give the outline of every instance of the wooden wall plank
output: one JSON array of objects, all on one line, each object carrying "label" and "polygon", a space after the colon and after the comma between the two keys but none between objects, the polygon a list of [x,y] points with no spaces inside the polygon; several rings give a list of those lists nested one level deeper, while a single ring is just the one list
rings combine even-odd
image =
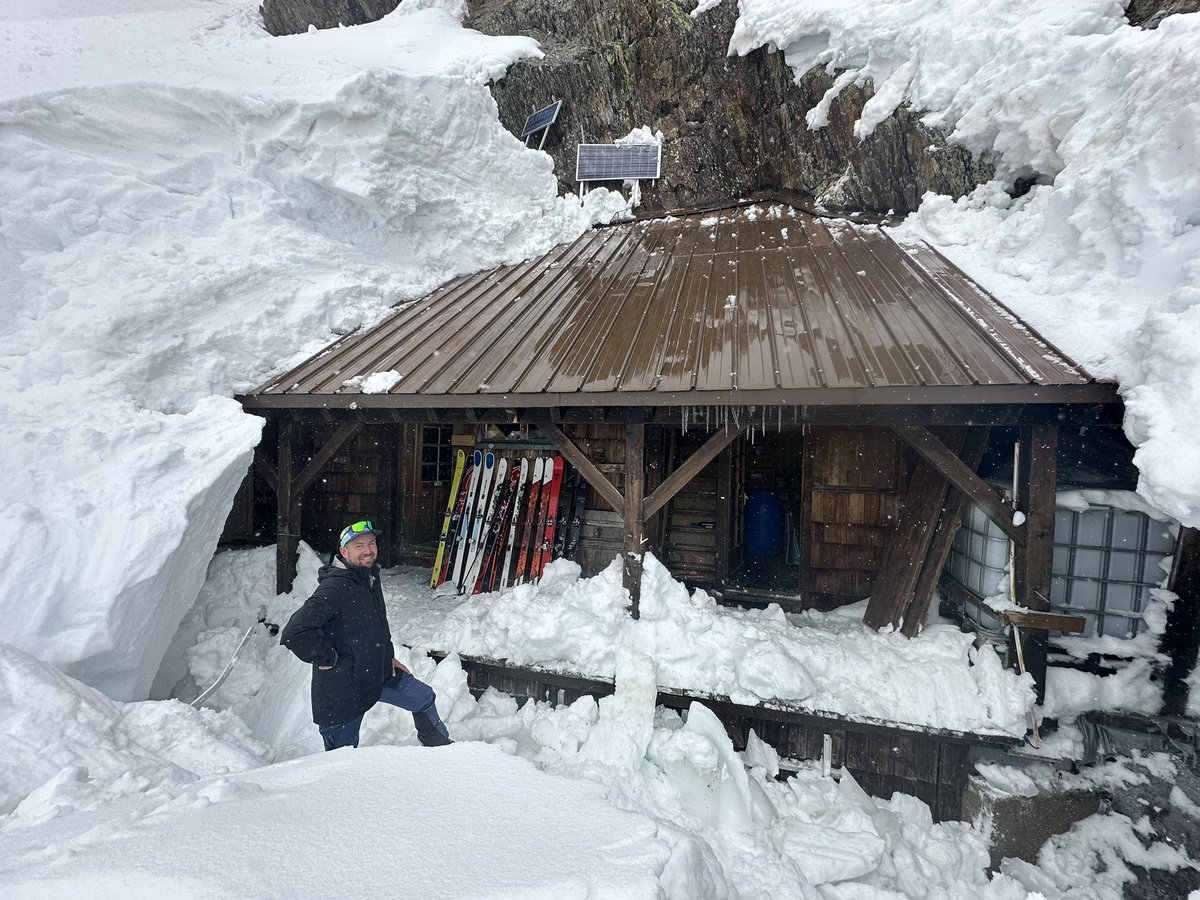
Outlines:
[{"label": "wooden wall plank", "polygon": [[[944,504],[949,486],[943,474],[922,456],[906,489],[893,537],[885,551],[879,579],[869,601],[864,622],[872,628],[897,627],[908,604],[921,572],[922,565],[928,551],[940,511]],[[961,431],[955,441],[955,451],[961,444]]]}]

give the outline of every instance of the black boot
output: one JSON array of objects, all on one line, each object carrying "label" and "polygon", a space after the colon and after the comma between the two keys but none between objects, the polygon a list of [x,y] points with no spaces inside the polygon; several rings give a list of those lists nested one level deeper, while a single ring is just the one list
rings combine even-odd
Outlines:
[{"label": "black boot", "polygon": [[424,712],[414,712],[413,717],[420,743],[427,747],[446,746],[454,742],[436,726],[432,717]]}]

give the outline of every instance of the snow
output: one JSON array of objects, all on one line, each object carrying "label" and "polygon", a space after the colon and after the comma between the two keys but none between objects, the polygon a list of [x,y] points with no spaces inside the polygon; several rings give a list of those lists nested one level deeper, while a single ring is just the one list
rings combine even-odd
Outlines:
[{"label": "snow", "polygon": [[[1123,18],[1124,3],[1106,0],[1012,4],[1003,0],[948,0],[918,5],[902,0],[853,5],[827,0],[742,0],[729,51],[743,55],[761,47],[782,52],[798,78],[818,64],[837,76],[834,85],[808,114],[809,128],[824,128],[834,99],[847,85],[871,82],[874,92],[854,128],[864,138],[902,102],[925,113],[924,120],[949,132],[951,140],[995,160],[997,177],[958,201],[930,194],[899,230],[899,236],[924,239],[940,250],[1096,377],[1118,381],[1127,409],[1125,431],[1138,448],[1139,492],[1156,507],[1189,525],[1200,525],[1200,448],[1192,437],[1200,411],[1200,350],[1194,338],[1200,321],[1200,180],[1197,149],[1200,102],[1195,86],[1200,67],[1200,15],[1168,15],[1154,31],[1132,27]],[[1036,182],[1027,195],[1014,199],[1007,191],[1018,177]]]},{"label": "snow", "polygon": [[[954,730],[1023,735],[1033,692],[1031,679],[1003,669],[990,646],[974,649],[971,636],[950,625],[932,625],[915,641],[896,633],[879,633],[862,624],[861,604],[830,615],[813,612],[789,619],[776,604],[764,610],[726,610],[701,589],[689,593],[650,553],[645,557],[639,620],[630,619],[619,559],[594,578],[580,579],[579,567],[566,559],[552,562],[539,584],[464,599],[452,608],[440,607],[435,621],[410,618],[406,602],[420,602],[421,585],[416,577],[399,578],[388,586],[398,595],[393,604],[400,640],[420,649],[449,651],[611,680],[622,648],[629,648],[653,660],[660,688],[711,693],[741,703],[773,702],[817,712]],[[898,670],[910,673],[901,683],[889,675]]]},{"label": "snow", "polygon": [[438,5],[400,10],[373,25],[274,39],[260,30],[254,5],[226,0],[118,0],[100,10],[19,0],[0,13],[0,146],[0,277],[5,303],[0,370],[0,408],[8,438],[0,449],[0,470],[10,474],[0,523],[0,615],[3,638],[120,699],[144,699],[175,628],[194,600],[262,425],[229,398],[320,349],[338,334],[380,319],[394,302],[419,296],[455,275],[533,256],[622,207],[607,191],[592,191],[585,203],[558,197],[550,157],[527,149],[500,126],[486,82],[513,61],[540,53],[528,38],[491,38],[465,29]]},{"label": "snow", "polygon": [[[540,50],[527,37],[487,37],[461,27],[462,0],[409,1],[375,24],[269,39],[258,25],[256,4],[232,0],[110,0],[97,9],[64,0],[8,0],[0,11],[0,416],[6,427],[0,467],[7,476],[0,526],[0,893],[4,896],[301,897],[392,889],[407,896],[743,898],[1116,898],[1134,866],[1173,869],[1189,863],[1141,821],[1099,814],[1049,843],[1035,865],[1008,860],[990,877],[982,824],[938,823],[915,797],[870,798],[847,773],[810,767],[777,782],[779,758],[754,735],[740,754],[703,701],[681,716],[653,705],[658,686],[685,685],[738,700],[950,728],[1020,733],[1030,686],[950,628],[934,625],[915,641],[863,629],[860,609],[822,616],[724,610],[647,559],[641,620],[629,620],[615,568],[589,580],[560,562],[539,586],[468,601],[417,590],[411,572],[387,575],[393,631],[411,644],[453,651],[441,664],[408,647],[399,656],[434,687],[456,746],[418,748],[410,715],[382,706],[366,716],[361,750],[323,754],[308,710],[308,672],[270,634],[315,585],[317,559],[305,548],[294,592],[273,595],[272,549],[212,554],[261,427],[230,398],[458,274],[531,257],[626,208],[614,192],[559,198],[550,160],[501,129],[486,83]],[[995,182],[957,203],[930,196],[901,233],[930,240],[1096,373],[1121,379],[1148,502],[1193,522],[1200,482],[1189,432],[1197,399],[1196,348],[1195,16],[1173,16],[1144,34],[1121,24],[1118,5],[1084,0],[1012,11],[998,0],[853,7],[815,0],[742,0],[734,50],[781,47],[797,68],[818,60],[878,86],[859,128],[864,135],[902,100],[928,110],[969,146],[998,153],[1000,181],[1037,174],[1043,183],[1014,201]],[[615,694],[559,707],[469,691],[457,653],[484,652],[614,679]],[[216,679],[248,627],[252,638],[231,676],[201,710],[183,703]],[[1147,679],[1131,676],[1099,704],[1139,706]],[[362,391],[387,390],[401,371],[366,377]],[[1063,715],[1092,687],[1061,690]],[[992,772],[991,781],[1022,791],[1019,777]]]},{"label": "snow", "polygon": [[[183,696],[214,680],[248,623],[254,635],[232,675],[200,711],[177,701],[116,702],[8,645],[0,645],[0,768],[0,894],[17,898],[57,896],[312,897],[328,895],[331,880],[351,895],[366,894],[382,883],[407,896],[489,897],[834,898],[928,897],[1033,900],[1036,896],[1117,900],[1131,864],[1173,870],[1191,863],[1179,850],[1155,839],[1150,827],[1115,814],[1095,816],[1048,844],[1037,866],[1006,859],[999,874],[988,876],[986,823],[933,823],[928,807],[913,797],[871,798],[844,772],[808,767],[781,783],[776,755],[752,735],[744,754],[735,752],[719,719],[699,701],[683,717],[656,707],[656,667],[650,656],[623,640],[614,660],[616,693],[599,701],[586,696],[567,706],[517,701],[491,689],[476,700],[454,653],[439,663],[401,646],[399,657],[437,691],[439,709],[457,743],[449,748],[419,748],[410,715],[380,704],[365,716],[361,749],[323,753],[308,713],[308,670],[279,645],[266,626],[295,610],[315,583],[318,558],[303,546],[296,591],[276,597],[271,591],[272,548],[219,553],[174,645],[190,669],[175,679]],[[998,766],[984,772],[993,787],[1042,790],[1055,778],[1115,786],[1145,782],[1146,772],[1120,763],[1077,776],[1051,776],[1047,766],[1022,776]],[[432,621],[438,607],[465,602],[423,590],[425,608],[394,590],[417,579],[402,570],[386,573],[390,620],[399,634],[402,615]],[[579,598],[602,599],[604,575],[598,579],[572,581]],[[284,868],[262,864],[282,847],[288,849]],[[680,590],[650,576],[650,584],[678,599]],[[1171,763],[1153,766],[1169,779]]]},{"label": "snow", "polygon": [[[658,873],[672,852],[649,818],[611,806],[597,783],[542,774],[530,764],[484,744],[465,743],[432,752],[424,748],[379,746],[320,755],[232,776],[202,780],[168,798],[135,797],[112,805],[113,824],[103,824],[86,815],[73,815],[47,826],[10,831],[0,837],[6,851],[0,867],[0,892],[9,897],[285,897],[371,896],[387,884],[412,897],[634,900],[659,897]],[[282,848],[289,849],[279,867],[267,864]],[[495,831],[476,827],[479,821],[495,823]]]}]

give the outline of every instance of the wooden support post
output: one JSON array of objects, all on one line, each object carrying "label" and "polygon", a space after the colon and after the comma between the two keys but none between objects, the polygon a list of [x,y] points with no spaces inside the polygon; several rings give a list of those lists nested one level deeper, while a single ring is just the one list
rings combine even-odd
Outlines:
[{"label": "wooden support post", "polygon": [[1166,627],[1160,642],[1160,651],[1170,657],[1171,661],[1164,675],[1164,682],[1162,715],[1185,716],[1189,697],[1188,677],[1196,666],[1200,642],[1200,532],[1193,528],[1182,528],[1178,539],[1169,587],[1178,597],[1168,614]]},{"label": "wooden support post", "polygon": [[631,595],[631,611],[634,619],[639,618],[640,588],[645,538],[645,517],[643,505],[645,470],[644,459],[644,425],[639,423],[626,425],[625,494],[624,499],[624,522],[625,530],[623,559],[624,569],[624,582]]},{"label": "wooden support post", "polygon": [[[915,588],[903,615],[902,633],[909,637],[917,636],[925,625],[935,588],[948,559],[967,499],[966,494],[959,490],[950,490],[942,506],[940,517],[922,566]],[[968,430],[961,458],[973,471],[977,469],[987,449],[990,432],[990,427],[979,427]]]},{"label": "wooden support post", "polygon": [[294,425],[290,417],[280,421],[278,439],[278,461],[276,473],[277,495],[277,512],[276,535],[277,540],[276,591],[278,595],[291,591],[296,574],[300,510],[297,496],[293,493],[292,460],[292,448]]},{"label": "wooden support post", "polygon": [[[1057,474],[1057,425],[1040,425],[1022,428],[1022,434],[1018,480],[1017,509],[1025,515],[1025,545],[1016,544],[1014,558],[1016,601],[1019,606],[1035,611],[1048,611],[1052,572]],[[1040,630],[1024,633],[1024,656],[1026,668],[1034,677],[1037,688],[1037,701],[1043,703],[1045,695],[1048,634]]]}]

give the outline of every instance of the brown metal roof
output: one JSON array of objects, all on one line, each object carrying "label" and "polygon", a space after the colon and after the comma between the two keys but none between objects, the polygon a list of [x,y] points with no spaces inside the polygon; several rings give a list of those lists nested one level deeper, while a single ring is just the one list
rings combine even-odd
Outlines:
[{"label": "brown metal roof", "polygon": [[[533,260],[456,279],[421,300],[407,303],[377,326],[347,335],[325,351],[244,397],[249,407],[490,407],[613,405],[970,403],[1087,402],[1090,377],[927,245],[902,248],[879,227],[821,218],[782,204],[759,204],[713,212],[667,217],[598,228]],[[403,376],[387,393],[362,393],[362,378],[391,370]]]}]

